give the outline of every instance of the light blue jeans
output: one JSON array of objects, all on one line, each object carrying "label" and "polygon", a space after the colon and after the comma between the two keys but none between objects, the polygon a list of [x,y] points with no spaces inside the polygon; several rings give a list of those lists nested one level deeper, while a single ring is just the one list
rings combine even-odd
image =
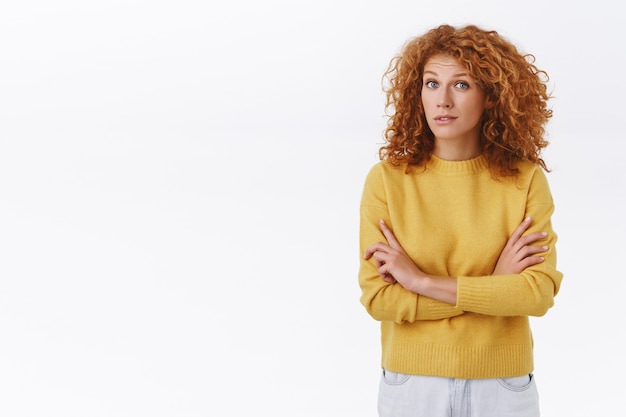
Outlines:
[{"label": "light blue jeans", "polygon": [[509,378],[485,379],[458,379],[430,376],[410,375],[383,370],[380,382],[378,404],[379,417],[540,417],[538,394],[533,374]]}]

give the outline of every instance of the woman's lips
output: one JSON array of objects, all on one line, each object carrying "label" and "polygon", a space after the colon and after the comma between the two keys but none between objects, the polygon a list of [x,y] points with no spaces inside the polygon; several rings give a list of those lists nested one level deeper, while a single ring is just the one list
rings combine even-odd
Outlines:
[{"label": "woman's lips", "polygon": [[436,116],[435,119],[434,119],[437,124],[447,124],[452,122],[457,119],[456,118],[456,117],[448,115],[442,115],[440,116]]}]

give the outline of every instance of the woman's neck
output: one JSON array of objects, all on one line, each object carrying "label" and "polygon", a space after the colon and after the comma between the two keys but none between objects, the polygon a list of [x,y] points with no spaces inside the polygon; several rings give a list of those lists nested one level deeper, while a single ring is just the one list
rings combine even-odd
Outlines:
[{"label": "woman's neck", "polygon": [[441,140],[435,139],[435,144],[433,154],[439,158],[445,160],[456,161],[469,160],[475,158],[481,154],[481,152],[478,139],[469,141],[466,140],[461,143],[457,141],[450,141],[443,139]]}]

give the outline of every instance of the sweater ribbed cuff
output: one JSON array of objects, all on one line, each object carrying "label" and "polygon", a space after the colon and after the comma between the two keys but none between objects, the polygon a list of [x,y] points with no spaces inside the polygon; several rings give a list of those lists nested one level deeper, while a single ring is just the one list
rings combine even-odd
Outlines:
[{"label": "sweater ribbed cuff", "polygon": [[490,314],[492,306],[491,303],[493,290],[491,277],[483,277],[479,278],[473,277],[457,277],[457,305],[456,307],[462,310],[475,312],[483,314]]}]

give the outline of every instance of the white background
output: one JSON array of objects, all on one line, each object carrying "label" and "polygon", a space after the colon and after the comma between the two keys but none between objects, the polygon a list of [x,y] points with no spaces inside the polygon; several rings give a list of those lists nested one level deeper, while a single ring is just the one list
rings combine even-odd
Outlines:
[{"label": "white background", "polygon": [[537,65],[550,73],[555,116],[548,126],[551,145],[543,155],[553,170],[549,177],[557,207],[553,223],[559,235],[559,266],[566,276],[555,306],[545,317],[533,319],[536,347],[536,371],[544,417],[613,415],[623,403],[621,386],[612,381],[624,374],[623,257],[625,252],[623,99],[626,95],[622,45],[626,37],[621,13],[607,0],[578,2],[424,1],[251,0],[214,3],[203,1],[4,1],[0,13],[0,413],[1,417],[38,416],[375,416],[379,363],[378,326],[358,303],[358,206],[364,175],[376,161],[384,124],[381,76],[390,59],[407,39],[441,23],[474,23],[497,31],[537,58]]}]

